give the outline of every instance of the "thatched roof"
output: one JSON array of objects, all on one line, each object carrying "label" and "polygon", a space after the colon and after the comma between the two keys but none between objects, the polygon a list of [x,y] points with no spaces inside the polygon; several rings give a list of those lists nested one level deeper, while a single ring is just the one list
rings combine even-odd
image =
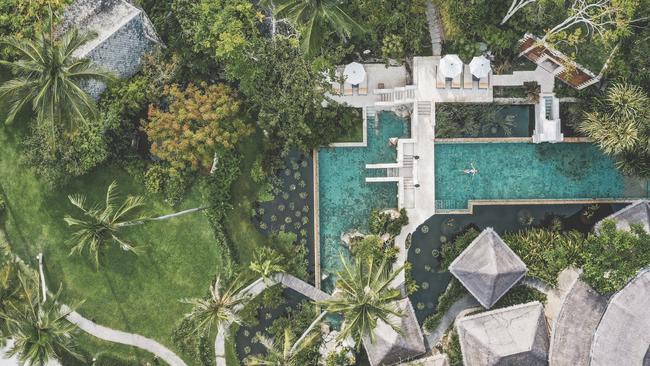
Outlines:
[{"label": "thatched roof", "polygon": [[549,342],[546,322],[542,304],[538,302],[533,302],[481,313],[477,315],[461,318],[456,325],[465,366],[514,365],[520,365],[535,366],[548,364],[547,355]]},{"label": "thatched roof", "polygon": [[599,294],[595,290],[578,278],[574,282],[562,301],[561,307],[554,324],[550,343],[549,360],[552,366],[589,366],[591,346],[593,335],[607,307],[607,297]]},{"label": "thatched roof", "polygon": [[449,270],[485,308],[490,308],[513,286],[526,274],[527,270],[526,266],[523,262],[507,245],[492,228],[487,228],[449,265]]},{"label": "thatched roof", "polygon": [[392,323],[397,325],[402,334],[398,334],[387,324],[380,320],[374,332],[376,338],[374,343],[370,341],[369,337],[363,337],[363,344],[368,356],[371,366],[386,366],[398,364],[402,362],[424,354],[426,350],[423,335],[409,299],[405,298],[397,302],[397,307],[404,314],[400,319],[394,318]]},{"label": "thatched roof", "polygon": [[[160,41],[151,22],[143,11],[125,0],[78,0],[66,8],[59,26],[57,26],[56,34],[60,35],[73,28],[77,28],[83,33],[96,33],[97,37],[78,48],[73,55],[78,58],[89,58],[98,67],[112,73],[120,78],[127,78],[133,75],[138,71],[143,55],[154,47]],[[102,83],[97,82],[85,87],[88,92],[96,98],[106,88]]]},{"label": "thatched roof", "polygon": [[620,210],[597,223],[595,227],[596,231],[601,227],[603,220],[614,220],[618,229],[623,230],[629,230],[632,224],[641,224],[646,231],[650,233],[650,201],[646,200],[639,200]]},{"label": "thatched roof", "polygon": [[650,347],[650,268],[647,268],[631,281],[619,292],[613,295],[594,335],[591,351],[591,366],[628,365],[648,365],[648,354]]}]

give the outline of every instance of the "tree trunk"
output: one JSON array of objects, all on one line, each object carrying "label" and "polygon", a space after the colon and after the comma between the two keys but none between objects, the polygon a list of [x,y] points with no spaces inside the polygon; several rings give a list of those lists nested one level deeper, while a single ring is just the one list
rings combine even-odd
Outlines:
[{"label": "tree trunk", "polygon": [[150,218],[146,218],[139,220],[131,221],[118,224],[117,227],[134,226],[143,224],[147,222],[156,221],[161,221],[200,211],[207,209],[209,207],[199,207],[195,208],[189,209],[174,213],[156,217]]},{"label": "tree trunk", "polygon": [[316,325],[318,325],[324,316],[328,313],[327,311],[323,311],[310,325],[300,337],[300,338],[295,342],[290,351],[291,354],[294,353],[300,344],[307,336],[313,329]]}]

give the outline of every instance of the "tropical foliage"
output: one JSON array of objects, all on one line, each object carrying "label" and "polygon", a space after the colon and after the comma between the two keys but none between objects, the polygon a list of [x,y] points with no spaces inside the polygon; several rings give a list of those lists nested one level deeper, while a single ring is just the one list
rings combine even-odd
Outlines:
[{"label": "tropical foliage", "polygon": [[402,297],[399,290],[390,286],[393,280],[403,268],[389,269],[390,264],[386,261],[377,264],[373,257],[361,259],[357,258],[352,265],[342,258],[343,268],[338,274],[335,291],[331,299],[319,303],[329,312],[343,315],[344,321],[340,333],[340,339],[352,337],[359,348],[363,337],[368,337],[373,343],[376,338],[374,331],[380,320],[392,327],[397,332],[401,331],[395,323],[395,318],[402,315],[394,303]]},{"label": "tropical foliage", "polygon": [[604,294],[611,293],[620,289],[637,274],[639,270],[646,267],[650,262],[650,234],[639,225],[634,225],[629,232],[617,229],[614,221],[608,221],[603,222],[597,233],[590,235],[580,254],[582,261],[583,274],[582,278],[598,291]]},{"label": "tropical foliage", "polygon": [[185,319],[194,324],[194,333],[203,336],[209,336],[213,329],[217,332],[227,332],[231,324],[241,324],[242,320],[238,313],[248,300],[240,291],[246,286],[245,278],[241,275],[234,276],[230,275],[218,275],[210,289],[210,295],[206,298],[193,298],[183,299],[182,302],[192,305],[192,310],[185,315]]},{"label": "tropical foliage", "polygon": [[44,300],[39,297],[39,291],[34,279],[28,279],[19,274],[20,290],[23,300],[19,302],[8,302],[0,313],[0,317],[6,322],[9,336],[13,339],[14,343],[7,353],[8,357],[17,356],[21,363],[30,366],[40,366],[54,360],[60,360],[65,355],[71,355],[81,359],[81,357],[75,350],[73,337],[76,327],[65,319],[67,313],[63,312],[59,303],[60,291],[53,296]]},{"label": "tropical foliage", "polygon": [[300,33],[302,38],[301,47],[306,54],[314,54],[320,51],[324,39],[329,36],[331,31],[337,35],[340,40],[345,41],[350,39],[352,35],[361,33],[365,30],[354,19],[343,10],[339,2],[335,0],[281,0],[275,2],[274,15],[279,18],[286,19],[296,26]]},{"label": "tropical foliage", "polygon": [[164,95],[167,99],[167,109],[163,110],[153,104],[149,109],[149,118],[143,128],[151,143],[151,154],[167,162],[176,170],[209,171],[215,157],[215,153],[233,149],[240,140],[252,134],[253,128],[239,118],[240,106],[231,89],[222,84],[209,85],[203,83],[198,86],[190,84],[183,90],[177,85],[165,86]]},{"label": "tropical foliage", "polygon": [[617,158],[617,166],[625,173],[631,175],[650,176],[650,108],[648,95],[638,86],[623,82],[615,84],[608,88],[606,94],[593,111],[586,113],[583,121],[578,128],[590,138],[607,154]]},{"label": "tropical foliage", "polygon": [[132,224],[142,221],[146,217],[136,214],[144,205],[144,198],[139,196],[128,196],[122,203],[118,203],[118,184],[114,180],[107,189],[104,207],[97,206],[87,207],[86,202],[86,196],[80,194],[68,196],[69,201],[83,213],[83,218],[78,219],[68,215],[64,219],[67,224],[76,230],[71,237],[73,246],[70,254],[80,254],[86,250],[93,256],[95,263],[99,266],[99,256],[109,243],[116,243],[123,250],[137,253],[136,246],[119,237],[121,229]]},{"label": "tropical foliage", "polygon": [[98,115],[94,100],[81,88],[81,84],[96,80],[105,81],[113,79],[108,73],[95,69],[87,59],[78,59],[73,56],[74,51],[95,36],[91,34],[81,34],[76,30],[71,30],[60,38],[55,38],[52,33],[39,33],[32,39],[22,39],[15,36],[4,39],[2,42],[19,54],[18,60],[12,62],[2,61],[1,64],[10,67],[15,77],[0,86],[0,100],[9,106],[5,123],[12,123],[18,113],[29,107],[34,113],[39,124],[49,126],[50,136],[54,139],[57,125],[71,126],[79,122],[86,121]]},{"label": "tropical foliage", "polygon": [[283,338],[272,340],[264,336],[260,336],[260,342],[268,353],[264,356],[251,356],[245,359],[245,365],[250,366],[294,366],[303,365],[300,361],[299,354],[312,345],[319,336],[318,332],[312,332],[302,336],[296,340],[295,336],[291,328],[284,328]]}]

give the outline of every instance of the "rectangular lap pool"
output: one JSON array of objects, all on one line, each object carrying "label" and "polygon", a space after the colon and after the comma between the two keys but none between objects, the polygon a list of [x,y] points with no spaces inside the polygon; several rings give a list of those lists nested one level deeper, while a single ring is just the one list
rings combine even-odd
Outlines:
[{"label": "rectangular lap pool", "polygon": [[[648,186],[646,181],[624,177],[616,169],[612,160],[600,152],[596,146],[586,143],[533,144],[528,143],[442,143],[435,146],[435,176],[436,208],[443,211],[448,210],[467,209],[469,200],[557,199],[606,199],[639,198],[648,196]],[[479,172],[473,176],[463,172],[473,166]]]},{"label": "rectangular lap pool", "polygon": [[397,150],[389,145],[389,137],[406,137],[410,135],[408,122],[391,113],[381,112],[377,120],[368,117],[367,147],[329,147],[320,149],[318,158],[319,216],[321,263],[323,274],[332,273],[339,269],[340,261],[340,253],[347,253],[340,238],[343,233],[357,229],[363,231],[367,228],[367,220],[372,209],[397,208],[397,183],[365,183],[367,172],[365,165],[375,163],[395,163]]}]

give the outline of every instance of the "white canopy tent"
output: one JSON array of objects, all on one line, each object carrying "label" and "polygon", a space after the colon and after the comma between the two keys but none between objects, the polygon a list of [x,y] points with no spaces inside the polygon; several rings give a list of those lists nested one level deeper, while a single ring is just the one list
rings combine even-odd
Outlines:
[{"label": "white canopy tent", "polygon": [[439,74],[443,77],[448,78],[455,78],[461,74],[463,68],[463,64],[462,60],[457,55],[449,54],[443,57],[440,61],[438,69]]},{"label": "white canopy tent", "polygon": [[490,60],[483,56],[479,56],[473,58],[469,64],[471,73],[477,78],[481,79],[482,78],[488,77],[489,73],[492,71],[491,66]]}]

